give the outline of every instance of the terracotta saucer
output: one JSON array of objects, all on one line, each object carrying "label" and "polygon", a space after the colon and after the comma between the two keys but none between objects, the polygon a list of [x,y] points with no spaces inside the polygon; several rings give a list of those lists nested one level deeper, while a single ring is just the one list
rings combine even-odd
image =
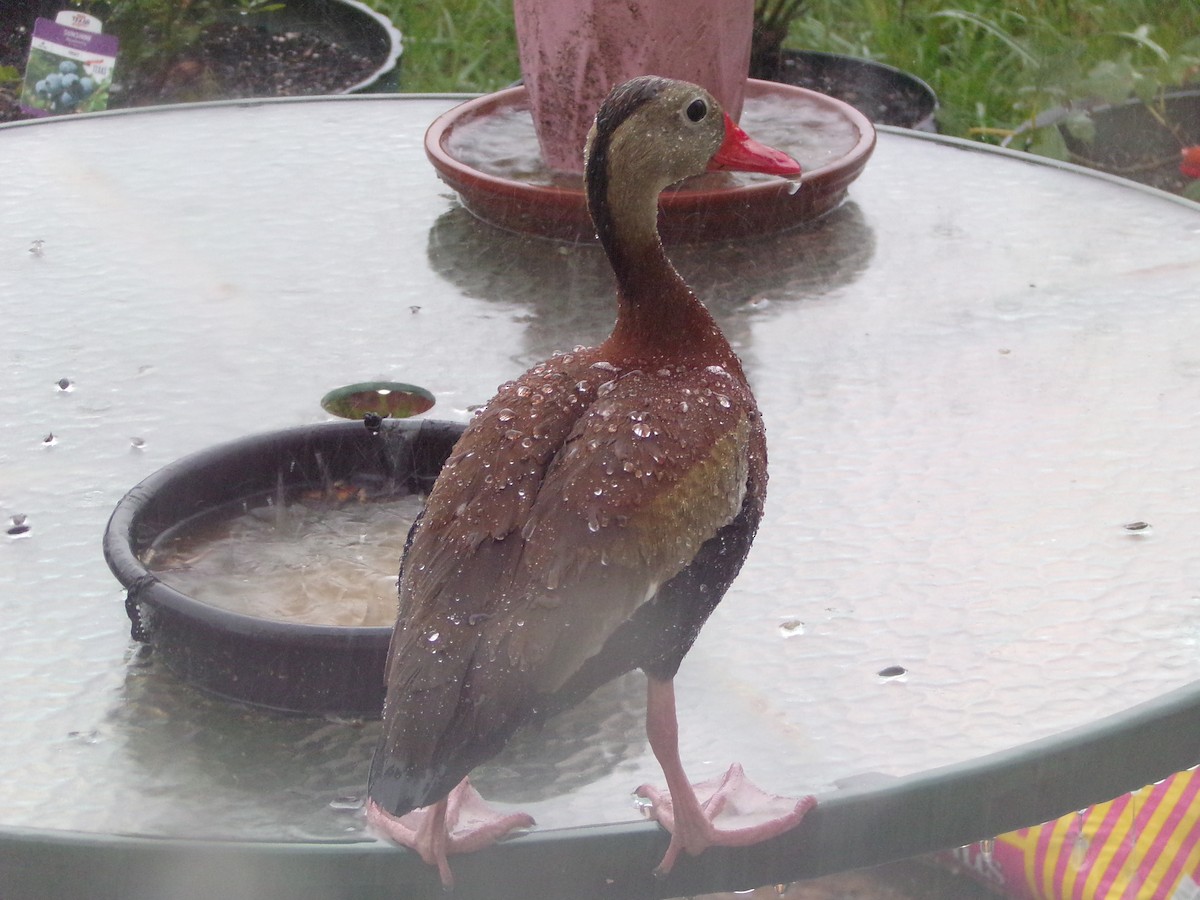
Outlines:
[{"label": "terracotta saucer", "polygon": [[[660,200],[660,229],[666,242],[684,242],[748,236],[787,229],[819,217],[840,204],[850,183],[860,174],[875,146],[875,131],[868,118],[847,104],[817,92],[773,82],[749,80],[741,124],[753,137],[792,154],[805,170],[798,182],[770,176],[712,172],[664,193]],[[465,207],[484,221],[512,230],[568,240],[590,240],[595,237],[587,211],[580,177],[552,173],[541,167],[525,87],[515,87],[470,100],[437,117],[425,134],[426,153],[442,179],[458,193]]]}]

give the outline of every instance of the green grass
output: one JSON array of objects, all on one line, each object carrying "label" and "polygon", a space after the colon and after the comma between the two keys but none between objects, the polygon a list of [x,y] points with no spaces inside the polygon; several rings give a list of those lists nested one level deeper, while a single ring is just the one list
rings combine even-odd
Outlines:
[{"label": "green grass", "polygon": [[512,0],[366,0],[372,7],[389,16],[403,33],[404,47],[401,65],[401,89],[407,92],[491,92],[507,86],[520,77],[512,12]]},{"label": "green grass", "polygon": [[[1144,90],[1161,82],[1183,80],[1200,46],[1184,47],[1189,40],[1200,41],[1200,4],[1194,0],[1111,0],[1102,3],[1073,0],[845,0],[808,0],[804,14],[794,21],[786,45],[851,54],[888,63],[916,74],[931,84],[941,100],[940,126],[943,133],[996,139],[1037,112],[1094,87],[1111,92]],[[406,91],[492,91],[519,78],[510,0],[368,0],[398,23],[405,37],[401,88]],[[1108,76],[1097,81],[1098,64]]]},{"label": "green grass", "polygon": [[[793,25],[789,42],[795,46],[849,53],[889,63],[919,75],[937,91],[942,107],[939,123],[944,134],[990,136],[1012,129],[1035,114],[1093,86],[1087,77],[1099,63],[1126,63],[1152,80],[1166,81],[1165,64],[1150,42],[1172,58],[1179,58],[1186,43],[1200,35],[1200,4],[1187,0],[1120,0],[1088,3],[1075,0],[973,0],[956,4],[924,0],[809,0],[807,17]],[[1142,42],[1134,34],[1140,26],[1148,26]]]}]

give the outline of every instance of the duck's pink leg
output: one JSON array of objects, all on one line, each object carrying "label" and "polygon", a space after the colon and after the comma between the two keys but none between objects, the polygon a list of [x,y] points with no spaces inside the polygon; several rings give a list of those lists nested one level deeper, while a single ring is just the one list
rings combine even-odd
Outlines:
[{"label": "duck's pink leg", "polygon": [[663,771],[667,784],[666,792],[647,784],[637,788],[637,794],[651,801],[654,816],[671,834],[671,842],[655,874],[665,874],[671,870],[681,850],[696,856],[709,846],[747,846],[767,839],[794,828],[817,802],[810,796],[799,800],[768,794],[748,780],[736,762],[721,778],[691,786],[683,769],[678,746],[678,728],[673,681],[648,678],[646,730],[650,745]]},{"label": "duck's pink leg", "polygon": [[446,798],[430,806],[412,811],[400,817],[395,817],[386,812],[372,800],[368,800],[366,811],[368,823],[391,840],[418,852],[426,863],[437,867],[444,887],[451,889],[455,881],[447,859],[449,854],[469,853],[491,845],[514,830],[535,825],[533,818],[524,813],[502,814],[486,803],[465,777]]}]

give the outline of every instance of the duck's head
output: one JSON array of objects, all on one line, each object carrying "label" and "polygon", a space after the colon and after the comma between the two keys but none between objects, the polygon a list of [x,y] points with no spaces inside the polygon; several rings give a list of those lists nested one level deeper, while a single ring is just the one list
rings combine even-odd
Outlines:
[{"label": "duck's head", "polygon": [[786,154],[753,140],[733,122],[710,93],[695,84],[652,76],[641,76],[616,87],[600,107],[585,147],[585,178],[589,209],[602,241],[608,246],[615,221],[619,222],[624,240],[635,240],[649,226],[655,226],[658,194],[666,187],[690,176],[717,169],[758,172],[796,178],[801,166]]}]

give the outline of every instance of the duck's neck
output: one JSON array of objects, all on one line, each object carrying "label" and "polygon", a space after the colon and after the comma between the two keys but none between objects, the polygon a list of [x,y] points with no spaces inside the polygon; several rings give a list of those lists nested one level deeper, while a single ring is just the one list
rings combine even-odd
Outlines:
[{"label": "duck's neck", "polygon": [[657,231],[657,196],[651,191],[627,191],[614,196],[612,192],[594,207],[598,234],[617,278],[618,314],[612,335],[606,343],[608,349],[648,362],[673,360],[690,357],[709,359],[723,364],[732,351],[709,313],[692,292],[667,257]]}]

